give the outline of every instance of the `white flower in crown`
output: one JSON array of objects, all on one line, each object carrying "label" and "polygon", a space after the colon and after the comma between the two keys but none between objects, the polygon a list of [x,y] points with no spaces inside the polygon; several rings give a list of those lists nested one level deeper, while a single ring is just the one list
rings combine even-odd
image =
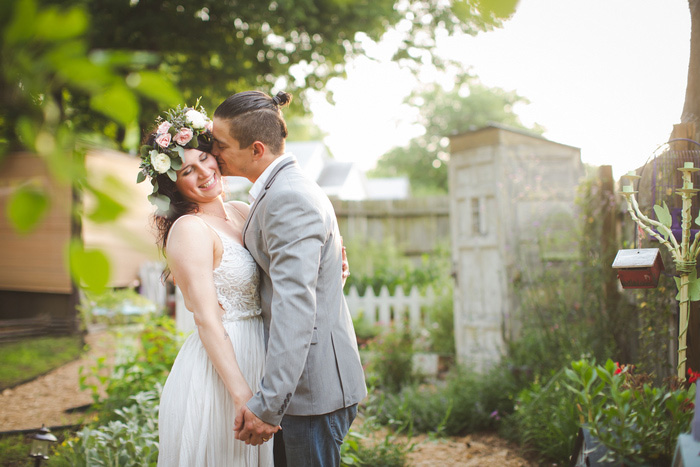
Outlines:
[{"label": "white flower in crown", "polygon": [[150,152],[150,157],[152,166],[155,171],[161,174],[166,172],[170,169],[171,165],[171,161],[170,157],[166,154],[157,152],[155,150]]},{"label": "white flower in crown", "polygon": [[207,122],[207,118],[203,114],[196,110],[190,110],[185,113],[186,121],[190,123],[195,130],[200,130],[204,129]]}]

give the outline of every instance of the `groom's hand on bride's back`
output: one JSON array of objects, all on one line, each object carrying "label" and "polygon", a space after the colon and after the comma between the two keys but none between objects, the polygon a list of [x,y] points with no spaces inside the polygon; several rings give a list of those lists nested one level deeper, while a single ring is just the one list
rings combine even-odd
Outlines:
[{"label": "groom's hand on bride's back", "polygon": [[235,438],[245,442],[247,444],[256,446],[268,441],[271,439],[274,433],[281,429],[281,427],[271,425],[261,420],[244,405],[237,413],[234,422],[234,426]]}]

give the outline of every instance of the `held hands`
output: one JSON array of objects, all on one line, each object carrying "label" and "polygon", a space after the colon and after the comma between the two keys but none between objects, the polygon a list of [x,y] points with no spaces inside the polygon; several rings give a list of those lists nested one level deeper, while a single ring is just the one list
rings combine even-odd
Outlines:
[{"label": "held hands", "polygon": [[346,248],[344,245],[342,248],[342,274],[341,272],[342,282],[342,283],[344,287],[346,281],[350,274],[349,269],[349,263],[347,257]]},{"label": "held hands", "polygon": [[244,405],[243,405],[236,415],[234,423],[235,438],[244,442],[248,445],[257,446],[269,441],[274,433],[282,428],[279,426],[274,426],[262,421]]}]

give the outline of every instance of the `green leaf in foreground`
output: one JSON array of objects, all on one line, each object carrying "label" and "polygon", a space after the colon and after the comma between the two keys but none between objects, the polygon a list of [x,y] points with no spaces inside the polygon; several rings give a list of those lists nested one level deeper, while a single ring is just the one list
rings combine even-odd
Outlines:
[{"label": "green leaf in foreground", "polygon": [[47,195],[44,190],[34,185],[22,185],[13,192],[8,201],[6,211],[8,219],[13,227],[19,232],[25,234],[31,232],[40,222],[48,210],[49,206],[49,200]]}]

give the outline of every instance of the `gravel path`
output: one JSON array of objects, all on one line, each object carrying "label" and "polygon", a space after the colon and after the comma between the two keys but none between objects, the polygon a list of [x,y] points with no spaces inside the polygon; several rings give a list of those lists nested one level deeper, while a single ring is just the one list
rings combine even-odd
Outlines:
[{"label": "gravel path", "polygon": [[[8,431],[38,429],[44,424],[48,427],[79,424],[91,415],[83,412],[68,413],[67,410],[93,403],[90,391],[80,391],[79,370],[81,366],[87,369],[94,366],[97,358],[104,356],[109,365],[113,360],[115,338],[113,334],[105,331],[86,334],[86,343],[90,350],[81,358],[56,369],[34,380],[11,389],[4,390],[0,396],[0,431]],[[87,379],[91,384],[95,379]]]},{"label": "gravel path", "polygon": [[473,434],[462,437],[451,437],[439,440],[431,440],[425,435],[414,436],[413,442],[417,443],[415,448],[408,456],[408,465],[412,467],[432,467],[436,466],[447,467],[535,467],[539,465],[521,455],[517,446],[512,444],[493,434]]}]

